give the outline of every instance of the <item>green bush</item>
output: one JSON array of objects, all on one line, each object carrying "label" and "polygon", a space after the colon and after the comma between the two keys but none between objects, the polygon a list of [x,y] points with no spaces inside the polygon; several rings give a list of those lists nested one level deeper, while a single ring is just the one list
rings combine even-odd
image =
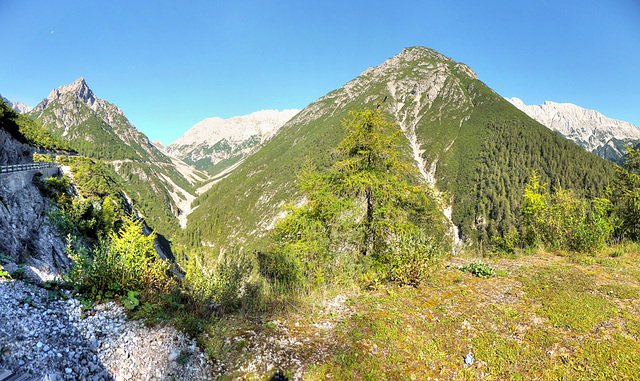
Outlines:
[{"label": "green bush", "polygon": [[520,243],[520,235],[517,230],[513,230],[506,234],[502,237],[498,236],[492,237],[493,243],[493,251],[498,254],[502,254],[513,255],[518,247]]},{"label": "green bush", "polygon": [[70,183],[69,179],[66,174],[59,179],[55,176],[42,180],[42,189],[45,195],[45,196],[53,198],[57,200],[58,198],[67,194]]},{"label": "green bush", "polygon": [[475,276],[486,279],[491,277],[495,275],[495,272],[492,267],[488,264],[480,261],[477,261],[465,266],[460,266],[460,270],[467,272]]},{"label": "green bush", "polygon": [[616,228],[616,235],[621,238],[624,238],[636,241],[640,240],[640,148],[636,149],[628,147],[623,169],[621,166],[617,170],[616,176],[611,187],[607,189],[607,196],[612,200],[612,208],[615,216],[619,219],[620,223]]},{"label": "green bush", "polygon": [[272,250],[267,252],[257,252],[257,258],[259,267],[259,271],[262,276],[272,281],[275,281],[287,284],[295,284],[300,282],[302,277],[302,273],[301,269],[302,265],[299,258],[287,251]]},{"label": "green bush", "polygon": [[247,280],[253,272],[254,266],[252,259],[243,253],[236,252],[225,255],[223,259],[214,264],[207,264],[199,256],[194,256],[183,264],[183,268],[186,274],[183,283],[184,288],[192,297],[196,305],[203,305],[211,303],[232,303],[239,298]]},{"label": "green bush", "polygon": [[401,284],[418,285],[428,278],[433,272],[435,267],[443,255],[444,250],[433,238],[428,236],[422,231],[415,229],[413,231],[407,232],[402,232],[393,239],[390,248],[391,248],[382,259],[386,270],[388,279]]},{"label": "green bush", "polygon": [[111,233],[108,241],[104,240],[88,254],[86,250],[74,250],[70,242],[68,249],[68,253],[73,262],[72,268],[66,275],[67,280],[85,292],[102,293],[111,292],[115,289],[131,291],[155,291],[163,293],[167,293],[176,285],[170,273],[170,265],[159,258],[153,246],[154,235],[145,236],[142,230],[142,222],[130,216],[124,219],[124,225],[117,234]]},{"label": "green bush", "polygon": [[612,206],[609,200],[602,198],[597,198],[591,202],[570,191],[559,189],[553,194],[548,194],[544,184],[539,184],[539,177],[534,173],[529,182],[525,191],[521,212],[525,243],[529,245],[541,244],[552,249],[561,249],[576,252],[592,252],[605,246],[609,241],[615,226],[615,220],[611,213]]}]

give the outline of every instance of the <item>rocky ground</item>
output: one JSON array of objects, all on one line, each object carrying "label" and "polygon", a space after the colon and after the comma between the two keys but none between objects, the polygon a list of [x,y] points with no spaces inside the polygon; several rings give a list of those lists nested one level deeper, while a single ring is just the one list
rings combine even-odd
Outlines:
[{"label": "rocky ground", "polygon": [[112,302],[100,305],[88,310],[84,308],[81,302],[67,294],[53,295],[46,289],[21,281],[0,279],[0,368],[9,369],[17,373],[27,373],[47,381],[66,380],[207,380],[212,378],[212,366],[206,355],[200,351],[195,342],[169,326],[145,327],[141,321],[127,320],[123,308]]}]

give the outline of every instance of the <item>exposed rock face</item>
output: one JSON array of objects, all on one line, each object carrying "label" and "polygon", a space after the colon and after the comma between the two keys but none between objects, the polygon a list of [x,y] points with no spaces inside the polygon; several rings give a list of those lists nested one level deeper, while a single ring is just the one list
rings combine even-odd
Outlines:
[{"label": "exposed rock face", "polygon": [[29,114],[38,120],[48,129],[57,135],[76,144],[82,141],[90,142],[104,158],[148,160],[166,162],[170,161],[150,143],[147,137],[130,124],[122,111],[117,106],[96,97],[82,77],[70,84],[65,85],[51,91],[48,97],[42,100]]},{"label": "exposed rock face", "polygon": [[[49,221],[47,214],[51,207],[50,202],[47,198],[43,197],[35,183],[41,180],[41,176],[38,171],[20,172],[21,176],[30,176],[33,180],[20,189],[10,188],[6,180],[6,176],[15,176],[11,174],[0,174],[0,253],[9,257],[16,263],[25,263],[42,270],[55,274],[68,268],[70,261],[64,251],[65,247],[65,238]],[[52,170],[57,171],[57,167]]]},{"label": "exposed rock face", "polygon": [[245,156],[257,146],[274,135],[280,127],[297,114],[299,110],[292,109],[283,111],[273,110],[264,110],[247,115],[224,119],[216,117],[206,119],[196,124],[180,138],[166,147],[166,152],[190,164],[194,165],[199,169],[207,169],[223,161]]},{"label": "exposed rock face", "polygon": [[0,128],[0,148],[0,165],[7,165],[29,163],[33,162],[33,153],[37,152],[37,149],[25,143],[22,143],[13,138],[9,132],[2,128]]},{"label": "exposed rock face", "polygon": [[2,97],[2,99],[7,105],[21,114],[30,112],[33,108],[21,102],[14,102],[4,97]]},{"label": "exposed rock face", "polygon": [[585,109],[570,103],[558,103],[547,101],[541,105],[526,105],[518,98],[507,99],[512,104],[535,120],[554,131],[558,132],[587,150],[609,159],[616,155],[621,156],[623,153],[621,148],[625,143],[640,140],[640,128],[630,123],[609,118],[594,110]]}]

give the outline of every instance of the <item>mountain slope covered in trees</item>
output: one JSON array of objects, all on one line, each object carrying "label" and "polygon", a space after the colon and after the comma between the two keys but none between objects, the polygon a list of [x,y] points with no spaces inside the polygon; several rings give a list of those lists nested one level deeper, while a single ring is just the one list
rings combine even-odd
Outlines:
[{"label": "mountain slope covered in trees", "polygon": [[482,83],[470,68],[427,48],[417,47],[407,49],[376,67],[368,69],[352,81],[312,103],[281,128],[280,132],[259,151],[250,157],[223,181],[219,182],[194,202],[197,208],[190,216],[186,233],[188,241],[194,244],[204,243],[220,248],[231,244],[251,248],[260,248],[267,244],[266,233],[282,214],[282,206],[289,202],[303,202],[296,186],[296,175],[307,161],[319,168],[329,168],[338,159],[334,149],[345,133],[341,125],[350,110],[381,108],[389,120],[402,129],[403,135],[398,148],[404,156],[413,160],[421,175],[421,181],[434,186],[442,193],[446,206],[445,211],[457,228],[456,235],[468,241],[481,241],[504,234],[517,227],[515,218],[524,187],[533,170],[540,174],[542,181],[553,187],[576,189],[588,196],[599,195],[614,172],[614,165],[591,154],[530,118]]},{"label": "mountain slope covered in trees", "polygon": [[82,77],[74,82],[55,89],[28,114],[39,122],[57,137],[66,141],[80,153],[89,157],[102,160],[120,175],[127,194],[131,197],[133,207],[142,212],[152,227],[167,236],[172,236],[179,231],[179,217],[184,211],[183,205],[186,200],[195,196],[195,190],[191,181],[179,172],[172,160],[150,143],[147,137],[132,126],[123,113],[117,106],[96,97]]}]

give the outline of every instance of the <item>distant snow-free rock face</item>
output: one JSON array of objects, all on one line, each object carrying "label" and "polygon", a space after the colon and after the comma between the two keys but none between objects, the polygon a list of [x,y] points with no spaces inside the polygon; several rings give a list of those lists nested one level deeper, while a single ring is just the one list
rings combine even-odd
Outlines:
[{"label": "distant snow-free rock face", "polygon": [[621,149],[625,142],[640,140],[640,128],[630,123],[609,118],[594,110],[585,109],[570,103],[558,103],[547,101],[541,105],[525,105],[523,101],[514,97],[507,100],[529,116],[550,129],[559,133],[591,152],[597,153],[604,152],[606,147],[608,152],[612,149],[622,155]]},{"label": "distant snow-free rock face", "polygon": [[96,97],[82,77],[72,83],[56,88],[30,112],[30,116],[38,120],[48,129],[56,135],[75,144],[79,145],[80,153],[91,156],[99,156],[103,159],[126,159],[169,162],[169,159],[165,157],[149,142],[148,138],[138,131],[127,119],[122,110],[115,105]]},{"label": "distant snow-free rock face", "polygon": [[2,96],[2,100],[10,107],[18,112],[22,114],[27,113],[33,109],[33,107],[31,107],[23,103],[19,102],[14,102]]},{"label": "distant snow-free rock face", "polygon": [[191,184],[203,180],[206,176],[183,175],[181,169],[188,166],[176,159],[171,158],[150,142],[148,138],[134,127],[116,105],[97,97],[82,77],[72,83],[56,88],[29,113],[31,117],[41,122],[44,127],[58,137],[69,142],[80,154],[101,160],[109,164],[121,178],[126,192],[139,213],[146,218],[149,224],[161,234],[169,235],[179,227],[180,220],[188,209],[190,202],[195,196],[195,190]]},{"label": "distant snow-free rock face", "polygon": [[200,169],[206,170],[225,160],[230,164],[242,158],[258,145],[269,139],[289,120],[300,111],[295,109],[281,110],[264,110],[255,112],[251,114],[224,119],[216,117],[208,118],[196,124],[177,140],[165,148],[168,153]]}]

